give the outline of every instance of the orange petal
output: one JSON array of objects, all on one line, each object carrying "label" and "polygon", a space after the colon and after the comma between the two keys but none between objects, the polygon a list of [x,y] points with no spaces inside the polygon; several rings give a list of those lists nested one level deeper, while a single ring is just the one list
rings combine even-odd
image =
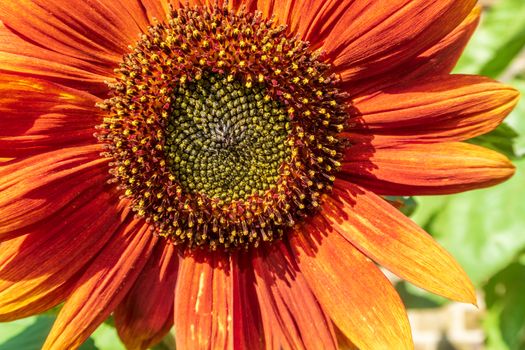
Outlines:
[{"label": "orange petal", "polygon": [[89,266],[77,283],[75,289],[62,308],[43,346],[43,350],[54,349],[71,349],[79,347],[101,323],[105,320],[124,297],[131,287],[152,253],[156,240],[152,235],[149,225],[140,220],[128,220],[122,224],[120,229]]},{"label": "orange petal", "polygon": [[[234,2],[241,2],[245,6],[247,10],[252,12],[257,11],[261,11],[263,18],[271,18],[274,13],[274,8],[276,4],[276,0],[234,0]],[[282,16],[276,19],[281,24],[285,24],[286,22]],[[206,0],[209,1],[211,0]]]},{"label": "orange petal", "polygon": [[24,157],[40,153],[75,146],[82,146],[97,143],[93,135],[93,127],[102,119],[94,104],[100,99],[89,94],[33,78],[8,75],[1,75],[0,80],[0,112],[2,116],[0,123],[0,157]]},{"label": "orange petal", "polygon": [[332,198],[327,198],[323,206],[322,215],[332,227],[369,257],[404,279],[431,292],[454,300],[476,304],[476,298],[474,288],[466,274],[450,254],[437,244],[434,239],[412,221],[374,193],[345,181],[337,181]]},{"label": "orange petal", "polygon": [[81,0],[34,0],[30,1],[0,1],[0,20],[15,33],[40,47],[63,54],[62,63],[71,57],[110,68],[116,67],[121,60],[122,55],[128,52],[127,46],[137,41],[139,33],[147,29],[149,24],[147,13],[138,1],[128,0],[122,1],[100,0],[85,1]]},{"label": "orange petal", "polygon": [[412,81],[419,78],[429,76],[449,74],[455,66],[468,42],[475,30],[479,22],[481,11],[481,6],[476,6],[462,23],[446,36],[437,43],[422,53],[418,53],[401,64],[382,74],[371,79],[366,79],[358,82],[353,80],[347,81],[342,83],[342,89],[352,96],[361,95],[365,95],[365,92],[372,92],[381,90],[387,87],[407,81]]},{"label": "orange petal", "polygon": [[341,350],[359,350],[352,342],[349,338],[345,336],[343,332],[336,327],[336,334],[338,342],[339,348]]},{"label": "orange petal", "polygon": [[[140,0],[149,23],[154,23],[155,19],[161,22],[165,20],[169,12],[170,0]],[[179,1],[173,1],[172,5],[177,9]]]},{"label": "orange petal", "polygon": [[232,288],[233,298],[233,303],[232,307],[233,311],[233,349],[244,349],[263,350],[268,348],[265,345],[263,326],[260,309],[255,288],[255,279],[251,265],[251,255],[240,253],[231,255],[231,265],[233,286]]},{"label": "orange petal", "polygon": [[0,235],[33,224],[58,211],[67,205],[84,191],[94,187],[103,187],[108,176],[106,166],[107,160],[100,158],[98,154],[102,148],[98,145],[66,149],[28,158],[22,161],[0,167],[0,209],[2,213],[0,220]]},{"label": "orange petal", "polygon": [[139,350],[146,349],[160,341],[166,335],[173,325],[173,300],[177,275],[178,259],[173,245],[165,242],[159,242],[155,250],[130,291],[114,312],[115,325],[119,335],[128,350]]},{"label": "orange petal", "polygon": [[113,234],[121,221],[117,194],[104,192],[102,187],[85,192],[72,202],[63,210],[44,221],[25,228],[19,232],[19,236],[7,241],[0,242],[0,321],[6,321],[25,317],[42,312],[64,301],[69,294],[82,269],[103,247]]},{"label": "orange petal", "polygon": [[[2,300],[0,308],[0,322],[8,322],[32,316],[37,315],[51,309],[65,301],[73,289],[74,285],[78,280],[79,274],[69,276],[69,280],[60,285],[50,284],[44,281],[37,285],[29,286],[23,283],[17,284],[7,282],[3,282],[1,288],[9,288],[13,295],[8,295],[5,301]],[[30,297],[23,293],[37,293]],[[19,297],[14,295],[19,293]]]},{"label": "orange petal", "polygon": [[392,144],[437,142],[466,140],[489,132],[498,126],[517,104],[519,97],[519,91],[487,78],[478,76],[456,75],[444,75],[413,81],[388,88],[380,92],[354,99],[353,106],[359,111],[362,123],[353,127],[347,136],[351,138],[353,134],[372,136],[374,144],[388,145]]},{"label": "orange petal", "polygon": [[232,302],[232,282],[229,256],[223,253],[197,250],[193,252],[187,252],[181,258],[178,278],[175,295],[175,328],[177,348],[184,349],[228,349],[234,341],[232,337],[232,317],[233,313]]},{"label": "orange petal", "polygon": [[405,79],[412,79],[432,74],[447,74],[451,72],[456,65],[479,23],[482,10],[481,6],[477,4],[472,10],[468,16],[451,32],[436,44],[417,56],[416,60],[404,66],[408,71]]},{"label": "orange petal", "polygon": [[323,47],[334,66],[335,71],[342,76],[343,81],[358,80],[380,75],[386,72],[430,48],[454,30],[469,14],[477,0],[398,0],[386,2],[382,0],[355,1],[350,4],[324,44]]},{"label": "orange petal", "polygon": [[377,267],[351,244],[328,226],[316,222],[317,227],[304,224],[291,239],[292,250],[301,270],[318,300],[340,330],[361,349],[413,349],[410,327],[404,306],[395,290],[388,280]]},{"label": "orange petal", "polygon": [[511,162],[503,155],[485,148],[465,143],[455,143],[423,144],[409,144],[401,146],[382,148],[375,148],[368,145],[357,145],[349,148],[344,160],[341,171],[342,177],[354,183],[372,190],[376,193],[384,195],[401,195],[405,196],[416,195],[447,194],[492,186],[508,179],[514,174],[515,169]]},{"label": "orange petal", "polygon": [[267,344],[275,343],[274,348],[299,349],[337,349],[337,342],[330,318],[326,314],[310,289],[303,275],[298,269],[297,265],[287,248],[281,243],[274,243],[270,248],[258,250],[253,259],[253,266],[255,273],[256,286],[263,316],[263,326]]},{"label": "orange petal", "polygon": [[303,40],[310,42],[313,48],[321,47],[326,42],[338,39],[334,37],[338,33],[335,30],[341,22],[344,22],[347,15],[351,14],[353,3],[349,0],[326,0],[322,1],[316,0],[306,0],[298,2],[293,0],[288,0],[288,7],[287,12],[290,29],[301,36]]},{"label": "orange petal", "polygon": [[262,12],[264,17],[270,19],[273,15],[279,23],[287,25],[290,32],[294,34],[299,35],[302,40],[309,41],[314,48],[318,48],[325,40],[329,39],[333,29],[345,14],[351,6],[351,1],[347,0],[304,0],[300,1],[292,0],[243,0],[244,3],[250,11],[258,10]]},{"label": "orange petal", "polygon": [[113,67],[105,67],[96,65],[92,62],[66,56],[62,53],[57,52],[36,46],[25,39],[19,36],[10,30],[0,21],[0,71],[12,74],[31,75],[65,84],[67,86],[81,90],[86,90],[98,96],[106,96],[108,88],[104,82],[108,77],[113,75]]}]

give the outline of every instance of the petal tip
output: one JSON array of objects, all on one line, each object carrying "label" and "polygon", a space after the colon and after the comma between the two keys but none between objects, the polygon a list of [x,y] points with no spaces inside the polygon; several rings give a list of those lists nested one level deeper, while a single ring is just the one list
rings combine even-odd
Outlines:
[{"label": "petal tip", "polygon": [[511,86],[507,85],[503,85],[501,90],[500,91],[500,98],[503,104],[507,105],[512,109],[516,106],[519,101],[521,97],[521,92],[515,88]]},{"label": "petal tip", "polygon": [[502,182],[507,180],[511,178],[515,175],[516,171],[516,166],[512,163],[510,159],[506,158],[506,159],[502,164],[502,173],[501,180]]},{"label": "petal tip", "polygon": [[446,297],[454,301],[462,303],[470,304],[478,308],[478,300],[475,288],[474,286],[466,274],[461,279],[457,285],[457,288],[450,290],[451,294]]},{"label": "petal tip", "polygon": [[463,302],[466,303],[470,304],[478,308],[479,307],[478,300],[474,287],[472,284],[470,284],[468,294]]}]

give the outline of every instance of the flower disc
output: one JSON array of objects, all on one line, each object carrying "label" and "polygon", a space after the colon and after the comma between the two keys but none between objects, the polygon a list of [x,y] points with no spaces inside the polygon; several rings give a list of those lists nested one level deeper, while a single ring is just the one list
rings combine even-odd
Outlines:
[{"label": "flower disc", "polygon": [[320,54],[309,50],[308,44],[288,35],[285,27],[278,27],[270,20],[262,19],[260,13],[232,12],[226,8],[216,7],[185,7],[172,11],[166,23],[154,24],[123,60],[116,83],[110,84],[113,96],[99,106],[109,114],[98,128],[98,139],[107,145],[107,156],[113,159],[111,173],[138,215],[153,223],[156,231],[177,244],[185,244],[191,247],[208,246],[212,249],[257,246],[260,242],[280,238],[295,222],[318,208],[322,193],[330,190],[346,143],[338,138],[348,117],[343,101],[344,97],[337,89],[338,79],[329,73],[329,66],[320,60]]}]

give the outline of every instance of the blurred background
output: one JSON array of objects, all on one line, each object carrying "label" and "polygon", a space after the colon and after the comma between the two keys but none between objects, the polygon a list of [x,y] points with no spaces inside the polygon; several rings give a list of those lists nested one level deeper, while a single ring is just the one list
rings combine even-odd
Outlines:
[{"label": "blurred background", "polygon": [[[479,296],[479,308],[469,305],[452,303],[418,289],[391,276],[404,300],[409,312],[417,350],[475,350],[479,349],[498,350],[511,350],[525,349],[525,100],[518,107],[502,126],[493,132],[475,139],[471,142],[495,149],[512,158],[517,168],[516,176],[506,183],[494,188],[450,196],[437,197],[393,198],[405,203],[404,210],[419,224],[434,236],[462,265],[477,287]],[[525,97],[525,0],[483,0],[484,10],[481,24],[456,68],[456,73],[479,74],[492,77],[508,83],[521,90]],[[0,350],[39,350],[54,320],[54,311],[42,315],[0,325]],[[81,350],[124,350],[112,325],[112,321],[108,319],[83,346]],[[174,349],[173,338],[167,337],[155,350]]]}]

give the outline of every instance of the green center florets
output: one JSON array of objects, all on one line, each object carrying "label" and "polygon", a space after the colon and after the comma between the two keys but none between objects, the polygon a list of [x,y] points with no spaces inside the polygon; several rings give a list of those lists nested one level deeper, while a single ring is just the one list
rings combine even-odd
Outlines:
[{"label": "green center florets", "polygon": [[237,81],[229,81],[225,75],[209,74],[197,82],[179,87],[175,94],[169,124],[166,131],[166,147],[167,163],[183,188],[188,192],[205,194],[211,198],[219,198],[225,201],[244,199],[255,194],[263,195],[267,190],[275,188],[278,179],[281,165],[290,158],[291,150],[287,143],[291,128],[289,118],[283,105],[275,101],[265,99],[266,92],[263,85],[257,84],[249,88]]}]

